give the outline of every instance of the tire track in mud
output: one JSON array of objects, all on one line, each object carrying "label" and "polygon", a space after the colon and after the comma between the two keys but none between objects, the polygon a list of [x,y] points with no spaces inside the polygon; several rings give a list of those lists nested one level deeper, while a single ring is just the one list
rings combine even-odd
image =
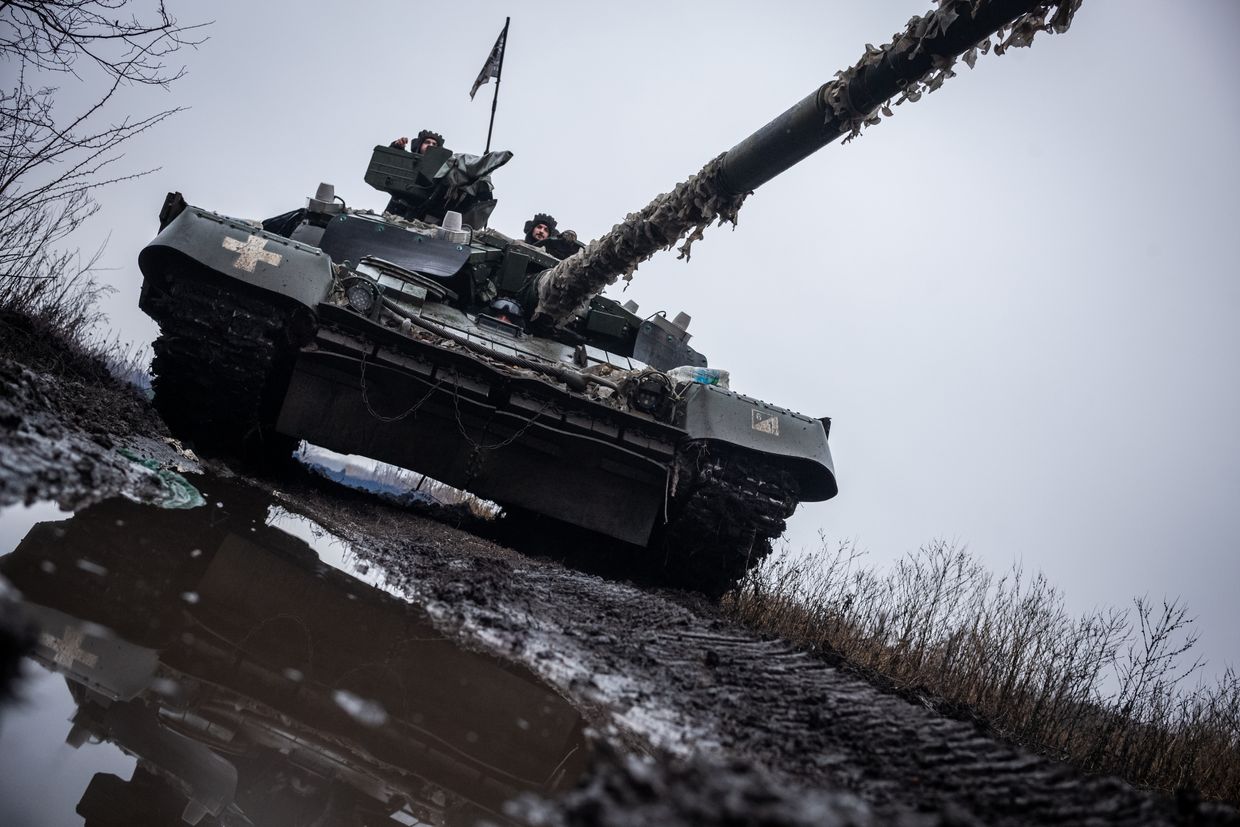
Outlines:
[{"label": "tire track in mud", "polygon": [[[358,530],[356,519],[344,536],[426,605],[444,630],[536,671],[584,713],[605,740],[650,754],[662,762],[742,759],[757,762],[780,784],[800,791],[855,793],[882,819],[912,812],[941,814],[929,823],[1120,825],[1240,824],[1229,808],[1171,799],[1138,790],[1116,779],[1084,776],[1067,766],[998,742],[968,723],[954,720],[884,691],[861,678],[779,640],[765,639],[722,618],[714,607],[689,595],[646,591],[519,555],[457,531],[430,542],[419,538],[421,520],[378,506],[367,507],[385,511],[381,531]],[[306,513],[334,532],[342,528],[327,501],[315,497]]]}]

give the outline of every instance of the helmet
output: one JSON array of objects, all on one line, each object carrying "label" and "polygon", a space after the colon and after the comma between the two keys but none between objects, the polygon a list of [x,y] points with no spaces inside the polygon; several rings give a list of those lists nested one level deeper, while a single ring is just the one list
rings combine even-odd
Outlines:
[{"label": "helmet", "polygon": [[523,306],[511,298],[499,297],[492,301],[488,307],[487,314],[495,318],[524,329],[525,323]]}]

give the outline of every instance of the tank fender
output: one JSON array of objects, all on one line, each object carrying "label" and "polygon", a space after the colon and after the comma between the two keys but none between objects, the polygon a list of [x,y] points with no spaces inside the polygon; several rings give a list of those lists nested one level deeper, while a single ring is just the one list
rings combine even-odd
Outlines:
[{"label": "tank fender", "polygon": [[226,278],[291,299],[313,310],[328,295],[332,282],[332,270],[330,258],[321,250],[265,231],[249,223],[186,205],[139,254],[139,266],[146,279],[159,279],[186,272],[186,260]]},{"label": "tank fender", "polygon": [[691,384],[685,394],[683,426],[689,438],[710,440],[780,458],[799,481],[801,501],[821,501],[833,497],[838,491],[824,422],[714,385]]}]

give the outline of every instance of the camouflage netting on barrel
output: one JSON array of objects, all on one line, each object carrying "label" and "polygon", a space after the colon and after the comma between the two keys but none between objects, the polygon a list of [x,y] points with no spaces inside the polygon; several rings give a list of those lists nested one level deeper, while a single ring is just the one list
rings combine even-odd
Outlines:
[{"label": "camouflage netting on barrel", "polygon": [[[861,59],[815,93],[822,109],[819,147],[844,134],[848,141],[892,113],[891,106],[916,101],[925,93],[935,91],[952,75],[957,59],[972,67],[980,54],[1001,54],[1009,48],[1030,45],[1038,32],[1063,33],[1069,26],[1082,0],[940,0],[938,8],[915,18],[887,44],[878,48],[868,44]],[[691,246],[711,223],[736,223],[737,214],[748,193],[724,186],[724,167],[730,152],[712,159],[701,171],[620,223],[580,252],[543,274],[538,283],[536,316],[547,316],[559,324],[571,318],[618,278],[629,279],[640,263],[684,238],[680,258],[688,258]],[[806,156],[804,152],[790,161],[788,166]]]},{"label": "camouflage netting on barrel", "polygon": [[550,316],[557,321],[563,321],[585,307],[591,298],[621,277],[628,280],[641,262],[647,260],[660,250],[668,249],[688,232],[689,236],[681,249],[681,257],[688,258],[693,240],[700,239],[706,226],[715,221],[735,223],[737,213],[747,194],[725,195],[715,184],[722,159],[722,154],[708,163],[700,172],[678,185],[669,193],[662,194],[639,212],[632,213],[603,236],[591,242],[582,252],[563,261],[541,278],[538,284],[538,314]]},{"label": "camouflage netting on barrel", "polygon": [[[955,76],[954,68],[958,59],[963,60],[972,70],[978,57],[991,52],[1001,56],[1007,49],[1030,46],[1038,32],[1065,33],[1068,29],[1083,0],[1037,0],[1014,3],[1031,7],[994,31],[983,36],[961,51],[946,53],[933,49],[935,45],[949,38],[955,28],[962,28],[993,7],[1015,5],[1011,0],[940,0],[938,9],[910,19],[905,30],[894,35],[891,42],[877,48],[867,43],[863,57],[853,66],[836,73],[836,79],[823,88],[834,117],[842,119],[848,133],[845,142],[857,136],[864,127],[876,125],[882,116],[891,117],[891,105],[917,101],[926,93],[936,91],[948,79]],[[885,61],[912,61],[925,56],[930,56],[931,68],[919,77],[911,79],[903,89],[869,111],[861,112],[853,108],[848,99],[849,84],[866,70]]]}]

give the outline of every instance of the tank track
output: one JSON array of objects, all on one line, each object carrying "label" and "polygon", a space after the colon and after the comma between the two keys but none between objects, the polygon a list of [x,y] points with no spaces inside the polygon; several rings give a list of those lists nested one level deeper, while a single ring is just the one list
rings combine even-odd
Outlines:
[{"label": "tank track", "polygon": [[533,556],[549,557],[609,579],[632,579],[651,586],[684,589],[716,598],[735,587],[747,571],[771,553],[771,541],[783,534],[786,519],[799,503],[798,487],[795,478],[759,455],[713,446],[704,442],[691,442],[678,453],[676,492],[668,506],[670,521],[657,527],[644,550],[520,508],[505,507],[501,520],[477,528],[490,539]]},{"label": "tank track", "polygon": [[658,531],[652,547],[663,556],[663,565],[671,582],[717,597],[735,586],[746,572],[771,553],[771,541],[781,536],[799,500],[799,489],[794,476],[758,454],[716,447],[704,441],[692,442],[677,454],[676,493],[669,507],[669,523]]},{"label": "tank track", "polygon": [[271,428],[277,408],[273,385],[286,370],[292,349],[284,338],[289,312],[261,299],[222,288],[202,279],[172,279],[160,290],[149,297],[149,312],[159,323],[162,335],[153,343],[154,405],[174,434],[198,447],[256,458],[265,455],[275,457],[292,447],[292,441],[275,434]]}]

